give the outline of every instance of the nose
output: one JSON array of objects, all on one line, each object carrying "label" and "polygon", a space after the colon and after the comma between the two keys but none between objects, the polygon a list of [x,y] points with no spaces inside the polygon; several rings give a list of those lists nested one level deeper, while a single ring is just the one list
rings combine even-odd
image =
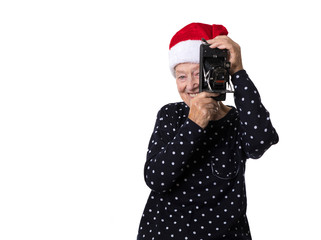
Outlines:
[{"label": "nose", "polygon": [[187,86],[187,90],[189,91],[193,91],[199,87],[199,78],[195,76],[191,76],[188,81]]}]

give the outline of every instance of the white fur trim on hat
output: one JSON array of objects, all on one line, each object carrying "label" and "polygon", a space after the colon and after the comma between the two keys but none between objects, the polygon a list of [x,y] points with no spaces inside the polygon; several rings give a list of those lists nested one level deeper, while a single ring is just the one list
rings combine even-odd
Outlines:
[{"label": "white fur trim on hat", "polygon": [[169,64],[170,70],[174,77],[175,77],[175,66],[181,63],[188,63],[186,62],[195,63],[199,63],[200,53],[200,46],[203,42],[200,40],[187,40],[178,43],[169,50]]}]

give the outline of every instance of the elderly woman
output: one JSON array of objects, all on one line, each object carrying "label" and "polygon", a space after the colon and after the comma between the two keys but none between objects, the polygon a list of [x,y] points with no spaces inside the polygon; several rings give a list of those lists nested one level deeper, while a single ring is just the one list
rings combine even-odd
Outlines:
[{"label": "elderly woman", "polygon": [[[146,183],[151,190],[140,224],[137,240],[167,240],[171,239],[182,240],[252,239],[246,214],[247,203],[244,177],[246,160],[250,158],[259,159],[269,147],[278,142],[278,136],[270,121],[269,113],[262,104],[258,91],[243,68],[240,49],[239,45],[226,36],[228,32],[223,25],[210,25],[198,23],[193,23],[186,26],[175,34],[171,40],[169,54],[170,68],[176,79],[177,88],[183,102],[168,104],[161,108],[157,116],[155,127],[150,140],[144,174]],[[202,38],[206,39],[211,48],[228,49],[229,55],[231,80],[234,86],[235,107],[225,105],[221,102],[214,99],[218,93],[199,92],[199,51]]]}]

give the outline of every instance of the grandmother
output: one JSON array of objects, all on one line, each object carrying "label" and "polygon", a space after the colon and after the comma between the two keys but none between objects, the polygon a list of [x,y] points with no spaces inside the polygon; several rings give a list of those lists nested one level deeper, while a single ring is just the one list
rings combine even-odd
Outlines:
[{"label": "grandmother", "polygon": [[[169,57],[170,69],[176,80],[177,88],[183,102],[173,103],[168,104],[161,108],[157,116],[155,127],[150,140],[144,172],[145,181],[151,191],[142,216],[138,233],[137,240],[167,240],[171,239],[182,240],[204,240],[235,239],[250,240],[251,238],[246,212],[247,203],[244,177],[246,160],[250,158],[259,159],[268,148],[278,142],[278,136],[271,123],[269,113],[263,105],[258,91],[243,68],[240,48],[238,44],[228,37],[226,28],[221,25],[210,25],[199,23],[191,23],[177,32],[173,37],[170,44]],[[206,39],[211,48],[227,49],[229,53],[231,80],[235,90],[234,96],[235,106],[229,106],[213,99],[219,94],[205,92],[199,93],[199,50],[202,38]]]}]

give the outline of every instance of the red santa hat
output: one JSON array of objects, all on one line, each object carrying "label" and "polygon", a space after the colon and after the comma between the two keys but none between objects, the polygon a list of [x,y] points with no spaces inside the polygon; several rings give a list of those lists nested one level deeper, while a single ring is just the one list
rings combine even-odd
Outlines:
[{"label": "red santa hat", "polygon": [[219,35],[227,35],[228,33],[227,29],[222,25],[217,25],[215,24],[211,25],[200,23],[191,23],[180,30],[175,34],[171,40],[169,47],[169,64],[171,72],[175,77],[175,68],[177,64],[188,62],[195,63],[199,63],[200,51],[201,39],[203,38],[206,40],[212,39]]}]

